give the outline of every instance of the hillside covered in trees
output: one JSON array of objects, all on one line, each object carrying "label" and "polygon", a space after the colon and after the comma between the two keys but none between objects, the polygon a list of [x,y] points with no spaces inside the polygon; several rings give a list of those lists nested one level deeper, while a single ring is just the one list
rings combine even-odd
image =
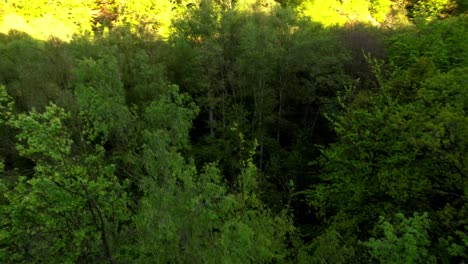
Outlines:
[{"label": "hillside covered in trees", "polygon": [[0,5],[0,263],[466,263],[468,256],[468,1],[462,0],[48,0],[3,0]]}]

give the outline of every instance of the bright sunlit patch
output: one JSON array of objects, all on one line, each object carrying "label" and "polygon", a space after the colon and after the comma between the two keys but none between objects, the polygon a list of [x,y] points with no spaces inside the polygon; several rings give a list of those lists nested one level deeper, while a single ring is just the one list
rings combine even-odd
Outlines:
[{"label": "bright sunlit patch", "polygon": [[[310,0],[302,2],[298,9],[302,16],[309,18],[315,22],[320,23],[326,27],[337,26],[344,26],[345,24],[364,23],[370,24],[378,27],[380,24],[377,19],[374,18],[371,12],[371,6],[368,0],[341,1],[335,0]],[[388,4],[385,11],[379,10],[378,18],[382,21],[385,16],[385,12],[390,10]]]},{"label": "bright sunlit patch", "polygon": [[7,15],[3,17],[0,27],[0,32],[6,34],[10,31],[13,30],[24,32],[36,39],[42,40],[46,40],[51,37],[55,37],[60,39],[64,41],[70,41],[73,35],[78,32],[79,28],[77,26],[70,23],[68,24],[61,21],[57,19],[52,15],[45,15],[39,18],[33,19],[31,21],[27,21],[24,17],[15,13]]},{"label": "bright sunlit patch", "polygon": [[33,31],[33,30],[27,22],[22,16],[15,14],[8,14],[3,17],[3,18],[2,22],[0,26],[0,32],[3,33],[7,34],[10,30],[16,30],[25,32],[29,34],[29,33]]},{"label": "bright sunlit patch", "polygon": [[80,34],[91,31],[92,19],[92,9],[94,6],[94,0],[43,1],[27,0],[15,0],[13,1],[6,1],[0,8],[0,32],[6,34],[12,30],[20,31],[25,33],[36,39],[45,40],[51,37],[57,38],[63,41],[70,41],[75,34]]}]

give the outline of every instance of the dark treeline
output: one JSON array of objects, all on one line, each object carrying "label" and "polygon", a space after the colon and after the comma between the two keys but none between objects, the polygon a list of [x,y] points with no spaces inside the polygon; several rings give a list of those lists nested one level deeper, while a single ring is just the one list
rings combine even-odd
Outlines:
[{"label": "dark treeline", "polygon": [[283,1],[263,0],[98,1],[92,0],[62,1],[5,0],[0,6],[0,170],[0,263],[464,263],[468,257],[468,152],[468,58],[466,0]]}]

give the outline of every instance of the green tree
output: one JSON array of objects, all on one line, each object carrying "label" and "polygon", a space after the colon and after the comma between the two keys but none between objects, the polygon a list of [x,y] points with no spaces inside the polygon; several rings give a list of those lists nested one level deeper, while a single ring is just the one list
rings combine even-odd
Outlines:
[{"label": "green tree", "polygon": [[72,99],[71,83],[72,75],[71,71],[72,65],[72,59],[67,49],[66,44],[58,39],[51,39],[45,43],[34,39],[26,34],[18,32],[11,32],[3,36],[4,40],[0,46],[0,53],[3,59],[0,65],[0,82],[4,85],[15,100],[17,109],[21,111],[30,110],[34,107],[38,110],[42,109],[51,101],[55,101],[57,105],[64,107],[68,107],[73,104]]},{"label": "green tree", "polygon": [[[343,115],[338,116],[333,120],[339,140],[323,151],[321,178],[323,182],[313,187],[310,198],[311,205],[317,210],[318,216],[330,222],[330,228],[336,228],[344,237],[353,233],[359,237],[366,237],[371,229],[365,227],[373,226],[379,214],[385,216],[400,211],[427,211],[438,218],[431,224],[431,231],[442,237],[444,232],[448,232],[455,238],[454,230],[463,230],[459,221],[465,217],[466,197],[464,193],[466,182],[466,141],[465,111],[467,99],[462,87],[463,80],[466,76],[466,68],[454,70],[448,73],[436,75],[425,80],[412,101],[401,101],[389,95],[388,88],[384,85],[379,93],[360,92],[354,95],[353,103],[347,107]],[[447,207],[455,207],[463,213],[449,216],[455,219],[450,227],[445,224]],[[439,259],[445,254],[440,251]]]},{"label": "green tree", "polygon": [[[115,165],[107,162],[105,156],[105,149],[99,144],[94,143],[91,137],[94,127],[86,121],[82,122],[83,132],[78,138],[72,135],[72,130],[67,124],[71,118],[70,114],[53,104],[47,106],[43,114],[33,110],[25,114],[11,115],[12,104],[8,103],[6,123],[19,131],[17,148],[20,155],[29,158],[34,164],[34,172],[32,177],[21,176],[15,183],[2,182],[2,197],[7,201],[1,205],[2,220],[1,225],[3,230],[9,230],[2,233],[2,251],[8,255],[2,260],[8,263],[45,261],[56,263],[105,260],[112,263],[123,258],[121,246],[128,242],[131,237],[128,228],[130,217],[126,187],[127,183],[119,181],[115,174]],[[3,103],[9,100],[2,97]],[[3,89],[2,96],[6,95]]]},{"label": "green tree", "polygon": [[286,255],[285,236],[291,227],[289,220],[284,215],[276,216],[268,212],[256,197],[256,169],[250,161],[244,172],[239,178],[239,191],[235,193],[229,192],[218,170],[213,165],[206,166],[202,173],[198,173],[193,165],[185,161],[180,152],[188,143],[188,134],[196,109],[185,95],[180,95],[175,86],[171,86],[166,94],[150,103],[141,113],[141,127],[134,146],[142,146],[135,149],[134,170],[141,177],[140,186],[143,194],[136,220],[137,229],[139,234],[139,262],[144,263],[155,260],[159,262],[184,262],[193,261],[216,262],[221,257],[226,263],[251,261],[256,262],[265,262],[284,259]]},{"label": "green tree", "polygon": [[[467,63],[468,47],[465,41],[463,41],[462,36],[467,34],[468,26],[468,20],[466,16],[459,16],[440,21],[435,21],[428,23],[422,22],[415,25],[396,32],[396,34],[389,37],[386,44],[390,61],[397,67],[402,70],[406,70],[423,57],[430,58],[435,65],[436,68],[444,72],[457,67],[464,67]],[[419,65],[424,69],[425,65]],[[400,72],[395,75],[400,75]]]},{"label": "green tree", "polygon": [[397,214],[396,217],[398,222],[394,225],[388,222],[382,217],[379,222],[379,228],[383,230],[384,234],[384,238],[378,239],[372,238],[363,244],[369,248],[372,257],[382,263],[435,263],[435,259],[431,254],[429,250],[430,242],[429,236],[426,230],[429,228],[430,224],[427,213],[422,215],[414,214],[414,217],[409,218],[405,218],[403,214]]},{"label": "green tree", "polygon": [[355,250],[352,246],[346,245],[346,241],[344,241],[342,236],[338,232],[334,230],[330,230],[325,233],[315,238],[310,244],[306,245],[301,248],[297,257],[299,263],[318,263],[322,264],[327,263],[347,263],[352,259],[355,254]]}]

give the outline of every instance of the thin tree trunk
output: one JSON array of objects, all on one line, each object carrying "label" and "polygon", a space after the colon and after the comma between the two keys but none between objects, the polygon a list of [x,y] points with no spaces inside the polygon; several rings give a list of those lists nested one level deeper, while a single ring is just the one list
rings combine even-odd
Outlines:
[{"label": "thin tree trunk", "polygon": [[280,75],[280,85],[279,102],[278,116],[277,129],[277,141],[279,145],[280,139],[280,124],[282,116],[282,109],[283,91],[283,87],[282,78]]},{"label": "thin tree trunk", "polygon": [[260,91],[260,108],[258,112],[259,112],[259,123],[260,139],[260,143],[259,141],[260,147],[260,159],[259,166],[260,170],[263,170],[263,152],[264,148],[263,143],[263,128],[262,130],[263,123],[262,125],[263,119],[262,111],[263,105],[264,89],[262,80],[261,77],[259,81]]},{"label": "thin tree trunk", "polygon": [[315,128],[320,112],[320,107],[317,107],[317,108],[314,118],[311,129],[311,136],[312,138],[315,130]]},{"label": "thin tree trunk", "polygon": [[222,102],[222,117],[223,129],[227,128],[226,127],[225,109],[225,101],[227,97],[226,89],[225,84],[224,74],[225,73],[221,72],[222,76],[222,87],[221,87],[223,90],[222,95],[223,93]]},{"label": "thin tree trunk", "polygon": [[[115,262],[113,259],[112,253],[108,242],[107,237],[105,222],[103,218],[102,213],[98,205],[96,204],[95,204],[95,208],[97,209],[99,219],[101,223],[100,227],[103,246],[105,249],[106,254],[108,259],[111,264],[114,264]],[[93,202],[94,204],[96,202],[94,200]]]},{"label": "thin tree trunk", "polygon": [[[88,208],[93,218],[93,220],[94,224],[101,234],[102,246],[109,263],[114,264],[115,262],[113,258],[111,250],[108,242],[107,237],[105,222],[102,215],[102,212],[94,199],[90,195],[86,186],[82,186],[88,198]],[[97,217],[96,214],[95,209],[97,212]]]},{"label": "thin tree trunk", "polygon": [[209,113],[209,119],[210,135],[212,137],[216,136],[215,135],[213,127],[214,121],[214,107],[210,102]]},{"label": "thin tree trunk", "polygon": [[208,90],[209,89],[207,94],[208,98],[209,110],[208,108],[209,114],[208,121],[208,125],[210,129],[210,136],[213,137],[215,136],[215,132],[213,127],[214,123],[214,98],[213,93],[211,89],[212,88],[211,81],[210,81],[208,86]]}]

